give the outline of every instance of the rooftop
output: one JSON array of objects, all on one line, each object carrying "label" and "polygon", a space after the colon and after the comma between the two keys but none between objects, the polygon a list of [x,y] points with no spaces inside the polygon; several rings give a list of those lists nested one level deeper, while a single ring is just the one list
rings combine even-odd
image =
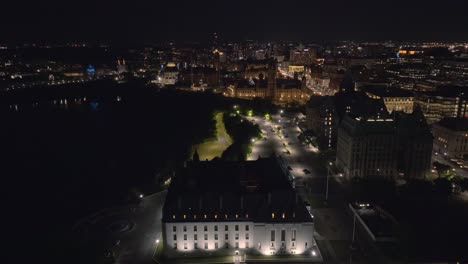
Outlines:
[{"label": "rooftop", "polygon": [[273,156],[269,158],[263,158],[253,161],[244,161],[240,162],[226,161],[220,159],[211,161],[191,162],[184,168],[177,172],[171,184],[163,211],[163,222],[172,222],[242,221],[273,222],[311,222],[312,218],[300,197],[291,186],[276,158]]},{"label": "rooftop", "polygon": [[450,118],[444,118],[437,123],[437,125],[453,130],[458,131],[468,131],[468,119],[466,118],[457,118],[454,117]]}]

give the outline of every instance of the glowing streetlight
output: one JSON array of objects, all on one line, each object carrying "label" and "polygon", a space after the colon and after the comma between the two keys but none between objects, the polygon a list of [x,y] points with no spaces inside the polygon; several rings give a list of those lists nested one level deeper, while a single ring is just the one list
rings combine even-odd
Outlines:
[{"label": "glowing streetlight", "polygon": [[332,166],[332,162],[329,162],[328,166],[329,165],[328,167],[327,165],[327,173],[326,188],[326,195],[325,199],[326,203],[328,200],[329,184],[330,167]]},{"label": "glowing streetlight", "polygon": [[145,195],[141,194],[140,193],[139,198],[143,198],[144,196]]},{"label": "glowing streetlight", "polygon": [[160,240],[158,239],[155,240],[156,244],[159,244]]},{"label": "glowing streetlight", "polygon": [[312,256],[316,256],[317,254],[315,250],[312,250],[311,254],[312,252]]},{"label": "glowing streetlight", "polygon": [[284,112],[284,110],[281,109],[280,112],[282,115]]}]

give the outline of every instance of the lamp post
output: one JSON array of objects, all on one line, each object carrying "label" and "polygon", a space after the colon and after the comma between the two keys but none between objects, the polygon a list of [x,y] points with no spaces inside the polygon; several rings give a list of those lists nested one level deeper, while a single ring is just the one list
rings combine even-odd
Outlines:
[{"label": "lamp post", "polygon": [[355,237],[356,219],[356,214],[353,210],[353,230],[352,234],[351,249],[355,248],[354,247]]},{"label": "lamp post", "polygon": [[329,162],[328,166],[327,167],[327,172],[326,187],[326,193],[325,200],[327,203],[328,199],[329,185],[329,178],[330,170],[330,166],[332,166],[332,162]]}]

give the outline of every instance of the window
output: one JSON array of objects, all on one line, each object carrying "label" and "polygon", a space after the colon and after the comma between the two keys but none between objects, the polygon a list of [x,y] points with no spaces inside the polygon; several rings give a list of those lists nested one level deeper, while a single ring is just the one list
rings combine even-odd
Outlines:
[{"label": "window", "polygon": [[275,241],[275,230],[271,230],[271,241]]},{"label": "window", "polygon": [[206,226],[205,224],[204,229],[205,232],[208,231],[207,224]]},{"label": "window", "polygon": [[239,242],[235,242],[235,248],[238,249],[239,247]]},{"label": "window", "polygon": [[239,231],[239,226],[237,225],[235,225],[235,231]]},{"label": "window", "polygon": [[208,240],[208,234],[204,234],[204,240]]},{"label": "window", "polygon": [[226,233],[225,236],[225,240],[228,240],[229,238],[228,233]]},{"label": "window", "polygon": [[296,240],[296,230],[294,230],[296,229],[292,230],[291,240],[294,241]]},{"label": "window", "polygon": [[197,234],[194,234],[194,240],[198,240],[198,238]]},{"label": "window", "polygon": [[208,249],[208,243],[204,243],[204,249]]},{"label": "window", "polygon": [[194,249],[198,249],[198,243],[194,243]]},{"label": "window", "polygon": [[245,248],[249,248],[249,242],[245,242]]},{"label": "window", "polygon": [[237,232],[235,235],[235,240],[238,240],[239,238],[239,234]]},{"label": "window", "polygon": [[184,234],[184,240],[187,240],[187,234]]},{"label": "window", "polygon": [[225,225],[225,231],[228,231],[228,225]]},{"label": "window", "polygon": [[245,228],[246,231],[249,231],[249,225],[246,225]]},{"label": "window", "polygon": [[249,233],[245,233],[245,239],[248,240],[249,238]]},{"label": "window", "polygon": [[215,242],[215,249],[218,249],[218,242]]},{"label": "window", "polygon": [[193,229],[194,232],[197,232],[197,226],[195,225]]},{"label": "window", "polygon": [[214,231],[218,231],[218,226],[216,224],[214,227]]},{"label": "window", "polygon": [[174,243],[173,248],[176,249],[177,249],[177,243]]},{"label": "window", "polygon": [[273,212],[271,215],[272,220],[273,219],[275,218],[275,214]]},{"label": "window", "polygon": [[184,249],[187,250],[187,243],[184,243]]},{"label": "window", "polygon": [[284,228],[281,232],[281,241],[285,241],[285,231]]},{"label": "window", "polygon": [[305,248],[309,247],[308,246],[308,243],[306,241],[305,243]]},{"label": "window", "polygon": [[176,226],[174,225],[172,229],[173,229],[173,232],[176,232]]},{"label": "window", "polygon": [[216,241],[217,239],[218,241],[218,234],[216,234],[214,236]]},{"label": "window", "polygon": [[226,241],[225,246],[225,248],[228,249],[229,247],[229,245]]},{"label": "window", "polygon": [[173,236],[173,240],[177,240],[177,235],[175,233]]}]

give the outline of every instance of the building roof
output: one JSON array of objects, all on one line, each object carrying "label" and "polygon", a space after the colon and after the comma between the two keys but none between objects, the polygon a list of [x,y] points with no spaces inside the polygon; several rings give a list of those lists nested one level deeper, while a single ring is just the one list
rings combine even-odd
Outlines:
[{"label": "building roof", "polygon": [[437,125],[444,127],[451,130],[460,131],[468,131],[468,119],[466,118],[459,118],[451,117],[448,117],[444,118],[437,123]]},{"label": "building roof", "polygon": [[385,118],[365,118],[354,116],[346,115],[346,116],[342,123],[339,125],[351,135],[356,136],[384,135],[388,135],[389,136],[394,135],[395,127],[394,120],[389,118],[383,119]]},{"label": "building roof", "polygon": [[361,88],[366,92],[376,96],[383,97],[413,97],[414,95],[411,91],[402,89],[397,87],[393,87],[373,86],[365,86]]},{"label": "building roof", "polygon": [[291,186],[285,174],[276,157],[267,158],[261,158],[255,161],[246,161],[238,162],[219,160],[196,162],[191,162],[184,168],[178,171],[172,181],[163,210],[163,222],[202,222],[235,221],[274,222],[311,222],[312,218],[300,197]]}]

